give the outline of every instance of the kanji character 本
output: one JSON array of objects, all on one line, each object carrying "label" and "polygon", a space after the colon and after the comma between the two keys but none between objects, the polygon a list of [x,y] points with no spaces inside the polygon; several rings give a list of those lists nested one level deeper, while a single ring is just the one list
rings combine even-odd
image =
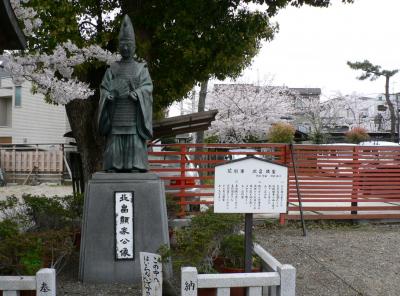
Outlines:
[{"label": "kanji character \u672c", "polygon": [[40,292],[47,292],[51,291],[47,284],[48,283],[42,282],[40,290]]},{"label": "kanji character \u672c", "polygon": [[120,219],[120,223],[123,224],[129,223],[129,217],[121,216]]},{"label": "kanji character \u672c", "polygon": [[195,285],[191,280],[189,284],[186,280],[185,285],[185,291],[195,290]]},{"label": "kanji character \u672c", "polygon": [[131,255],[130,256],[129,252],[127,248],[122,248],[124,249],[120,250],[120,253],[121,257],[130,257]]},{"label": "kanji character \u672c", "polygon": [[123,194],[122,194],[120,198],[120,202],[125,201],[129,201],[129,200],[125,193]]},{"label": "kanji character \u672c", "polygon": [[127,205],[123,204],[121,207],[121,213],[128,213],[128,209]]},{"label": "kanji character \u672c", "polygon": [[126,230],[128,230],[127,227],[122,227],[119,233],[122,235],[129,234],[131,234]]}]

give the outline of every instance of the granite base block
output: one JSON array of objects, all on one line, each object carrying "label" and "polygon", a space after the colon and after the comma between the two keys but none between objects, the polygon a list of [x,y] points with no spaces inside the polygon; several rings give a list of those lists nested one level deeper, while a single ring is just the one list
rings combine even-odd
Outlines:
[{"label": "granite base block", "polygon": [[[141,282],[139,252],[147,252],[156,253],[163,244],[169,246],[168,225],[164,187],[163,183],[156,174],[148,173],[95,173],[90,180],[86,189],[80,255],[79,277],[82,282],[103,283],[124,283],[135,284]],[[115,260],[115,225],[114,192],[134,192],[133,204],[134,212],[134,244],[135,260]],[[164,264],[165,277],[170,277],[172,273],[171,266]]]}]

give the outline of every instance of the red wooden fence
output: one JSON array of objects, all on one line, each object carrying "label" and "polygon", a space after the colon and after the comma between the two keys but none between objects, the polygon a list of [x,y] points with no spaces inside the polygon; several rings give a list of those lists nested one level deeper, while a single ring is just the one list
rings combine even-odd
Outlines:
[{"label": "red wooden fence", "polygon": [[[213,204],[213,191],[214,169],[215,165],[223,162],[230,157],[254,155],[278,162],[289,167],[288,213],[281,216],[281,223],[288,219],[299,219],[298,197],[301,196],[306,219],[377,219],[400,218],[400,147],[376,147],[317,145],[298,145],[272,144],[175,144],[173,145],[155,145],[149,154],[152,171],[158,173],[166,183],[166,190],[176,197],[181,210],[180,215],[188,215],[196,204]],[[293,166],[296,167],[299,192],[297,189]],[[248,149],[237,152],[231,150]]]}]

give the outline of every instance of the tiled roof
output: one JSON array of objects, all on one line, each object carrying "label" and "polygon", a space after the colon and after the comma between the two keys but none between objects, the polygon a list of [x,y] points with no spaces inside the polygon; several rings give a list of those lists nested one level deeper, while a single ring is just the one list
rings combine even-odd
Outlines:
[{"label": "tiled roof", "polygon": [[290,90],[298,92],[301,95],[321,95],[321,89],[319,88],[290,88]]}]

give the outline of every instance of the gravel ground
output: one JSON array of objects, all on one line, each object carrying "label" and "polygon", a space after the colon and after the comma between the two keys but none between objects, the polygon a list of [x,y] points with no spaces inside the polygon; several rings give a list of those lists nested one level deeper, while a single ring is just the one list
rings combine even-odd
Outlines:
[{"label": "gravel ground", "polygon": [[[301,229],[293,226],[281,227],[259,227],[255,230],[256,240],[282,263],[295,265],[297,271],[296,286],[296,295],[301,296],[387,296],[398,296],[400,289],[400,224],[384,225],[376,225],[368,224],[359,226],[333,225],[328,226],[309,227],[307,237],[303,237]],[[77,281],[77,273],[78,259],[75,257],[75,262],[69,270],[58,277],[58,295],[141,295],[141,287],[130,285],[84,285]]]},{"label": "gravel ground", "polygon": [[347,296],[359,295],[368,296],[400,296],[400,224],[388,225],[375,225],[367,224],[359,227],[352,227],[314,228],[309,230],[307,237],[303,237],[301,229],[289,227],[274,229],[260,229],[256,231],[256,236],[259,243],[282,263],[293,265],[297,269],[296,295],[301,296],[334,295]]},{"label": "gravel ground", "polygon": [[14,195],[20,198],[24,194],[41,195],[52,196],[56,195],[60,196],[71,195],[73,191],[71,186],[64,186],[53,184],[48,184],[44,183],[36,186],[24,185],[8,186],[0,187],[0,200],[4,200],[8,196]]}]

